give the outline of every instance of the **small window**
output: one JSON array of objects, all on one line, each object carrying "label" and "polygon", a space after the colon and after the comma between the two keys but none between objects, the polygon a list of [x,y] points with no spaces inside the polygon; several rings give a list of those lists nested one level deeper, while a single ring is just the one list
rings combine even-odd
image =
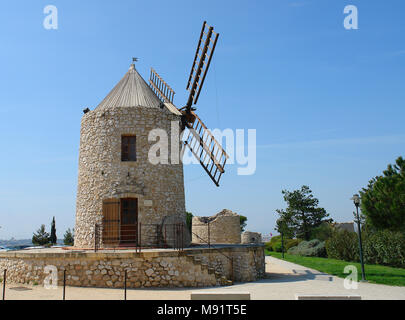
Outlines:
[{"label": "small window", "polygon": [[124,161],[136,161],[136,137],[134,136],[122,136],[122,145],[121,160]]}]

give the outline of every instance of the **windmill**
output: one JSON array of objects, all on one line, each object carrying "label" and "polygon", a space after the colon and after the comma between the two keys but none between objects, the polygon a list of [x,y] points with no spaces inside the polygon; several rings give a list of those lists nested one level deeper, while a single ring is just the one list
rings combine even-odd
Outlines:
[{"label": "windmill", "polygon": [[201,32],[186,89],[190,91],[186,105],[181,108],[177,108],[173,103],[175,93],[171,87],[160,77],[156,71],[152,68],[149,82],[150,86],[155,93],[168,108],[181,116],[182,127],[182,131],[185,130],[182,153],[187,147],[196,158],[217,187],[223,173],[226,162],[229,157],[218,141],[215,138],[211,132],[197,115],[193,106],[197,104],[211,61],[217,42],[219,34],[214,32],[214,28],[210,26],[204,21]]}]

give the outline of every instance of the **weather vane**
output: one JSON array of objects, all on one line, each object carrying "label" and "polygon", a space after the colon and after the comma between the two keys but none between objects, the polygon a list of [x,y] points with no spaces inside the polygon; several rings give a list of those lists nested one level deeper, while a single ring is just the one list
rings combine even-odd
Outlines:
[{"label": "weather vane", "polygon": [[132,59],[133,62],[137,62],[138,60],[138,58],[134,57]]}]

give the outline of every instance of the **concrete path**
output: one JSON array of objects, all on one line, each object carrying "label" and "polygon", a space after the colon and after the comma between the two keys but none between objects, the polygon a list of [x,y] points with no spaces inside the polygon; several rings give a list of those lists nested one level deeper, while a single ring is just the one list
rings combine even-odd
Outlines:
[{"label": "concrete path", "polygon": [[[311,269],[294,264],[271,257],[266,257],[266,266],[267,278],[253,283],[238,283],[233,286],[228,287],[177,289],[131,289],[127,291],[127,300],[189,300],[191,292],[201,291],[220,292],[251,292],[251,299],[260,300],[291,300],[295,299],[295,294],[310,295],[359,295],[366,300],[395,299],[405,300],[405,287],[397,287],[364,283],[359,283],[357,290],[348,290],[344,288],[343,279],[327,275]],[[60,300],[62,296],[62,288],[52,289],[46,289],[41,286],[33,286],[9,284],[6,291],[6,300]],[[123,290],[116,289],[84,288],[66,287],[66,300],[121,300],[124,296]],[[26,289],[17,289],[22,287]]]},{"label": "concrete path", "polygon": [[295,294],[308,295],[359,295],[365,300],[383,300],[387,299],[400,300],[405,300],[405,287],[399,287],[365,283],[358,283],[358,289],[354,289],[348,290],[344,288],[344,279],[329,275],[312,269],[288,262],[271,257],[266,257],[266,266],[268,274],[268,278],[254,283],[256,284],[253,296],[254,299],[295,299]]}]

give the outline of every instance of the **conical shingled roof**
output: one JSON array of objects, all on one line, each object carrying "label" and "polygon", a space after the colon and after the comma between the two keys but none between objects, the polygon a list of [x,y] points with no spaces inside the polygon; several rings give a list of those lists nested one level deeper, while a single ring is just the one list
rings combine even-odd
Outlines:
[{"label": "conical shingled roof", "polygon": [[106,108],[135,107],[139,106],[153,108],[160,108],[162,103],[156,95],[137,71],[133,63],[128,71],[120,81],[111,91],[97,107],[98,108]]}]

